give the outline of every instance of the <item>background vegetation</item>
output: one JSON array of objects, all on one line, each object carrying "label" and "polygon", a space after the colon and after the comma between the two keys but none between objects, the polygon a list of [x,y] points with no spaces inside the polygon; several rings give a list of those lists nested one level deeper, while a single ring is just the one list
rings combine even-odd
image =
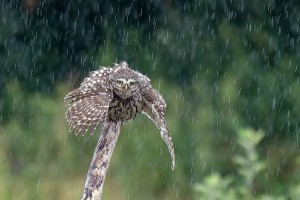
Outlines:
[{"label": "background vegetation", "polygon": [[88,72],[101,66],[109,66],[113,62],[127,60],[133,68],[137,69],[150,77],[154,85],[164,96],[168,104],[167,117],[175,145],[177,164],[175,171],[171,172],[168,152],[152,122],[143,116],[124,126],[114,153],[104,188],[103,199],[282,199],[299,199],[300,194],[299,147],[300,97],[300,5],[299,1],[268,0],[252,1],[226,0],[211,1],[171,0],[132,1],[102,0],[1,0],[0,7],[0,194],[2,199],[79,199],[84,183],[87,170],[99,135],[79,137],[69,132],[64,116],[66,109],[62,100],[68,91],[78,86]]}]

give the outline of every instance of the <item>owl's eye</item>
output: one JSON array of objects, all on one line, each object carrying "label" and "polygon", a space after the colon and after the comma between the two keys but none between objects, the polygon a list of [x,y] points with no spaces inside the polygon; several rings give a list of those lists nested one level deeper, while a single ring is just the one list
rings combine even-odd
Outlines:
[{"label": "owl's eye", "polygon": [[131,82],[128,84],[132,87],[136,86],[135,85],[135,82]]},{"label": "owl's eye", "polygon": [[135,87],[136,83],[136,80],[132,79],[129,79],[128,81],[128,85],[131,87]]},{"label": "owl's eye", "polygon": [[116,83],[118,85],[123,85],[123,81],[121,80],[117,80]]}]

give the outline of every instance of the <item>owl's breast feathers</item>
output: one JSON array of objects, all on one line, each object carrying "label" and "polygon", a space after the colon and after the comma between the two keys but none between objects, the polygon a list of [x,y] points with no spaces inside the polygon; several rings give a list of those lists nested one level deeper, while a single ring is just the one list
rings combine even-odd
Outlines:
[{"label": "owl's breast feathers", "polygon": [[123,99],[115,95],[111,102],[110,101],[108,113],[109,120],[114,121],[121,121],[126,122],[135,118],[138,114],[142,112],[144,105],[141,94],[137,93],[130,97],[131,98]]}]

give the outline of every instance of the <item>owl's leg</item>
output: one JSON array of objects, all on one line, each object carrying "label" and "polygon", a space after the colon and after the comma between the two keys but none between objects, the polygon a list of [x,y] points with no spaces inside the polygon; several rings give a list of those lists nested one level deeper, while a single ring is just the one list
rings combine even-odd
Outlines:
[{"label": "owl's leg", "polygon": [[103,124],[102,131],[99,140],[95,149],[94,153],[88,172],[86,180],[84,189],[81,200],[100,200],[102,197],[102,190],[106,174],[112,154],[118,139],[122,122],[116,122],[108,121]]}]

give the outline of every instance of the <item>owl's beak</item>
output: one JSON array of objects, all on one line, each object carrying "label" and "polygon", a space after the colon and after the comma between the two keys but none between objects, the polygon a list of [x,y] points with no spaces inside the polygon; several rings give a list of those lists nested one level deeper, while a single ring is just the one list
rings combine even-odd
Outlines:
[{"label": "owl's beak", "polygon": [[125,89],[127,92],[128,88],[128,85],[126,83],[125,85]]}]

